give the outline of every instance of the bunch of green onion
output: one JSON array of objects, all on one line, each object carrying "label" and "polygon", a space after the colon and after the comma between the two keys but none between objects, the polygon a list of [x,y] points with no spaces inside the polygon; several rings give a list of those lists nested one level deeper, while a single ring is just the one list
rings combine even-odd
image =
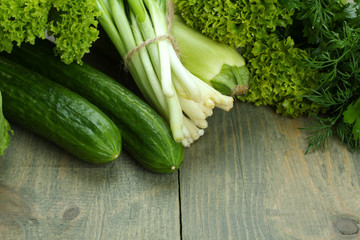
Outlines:
[{"label": "bunch of green onion", "polygon": [[178,55],[176,44],[170,34],[173,9],[170,5],[172,1],[162,0],[97,0],[98,7],[102,14],[99,18],[99,22],[123,59],[127,68],[147,101],[169,122],[174,139],[185,146],[189,146],[203,134],[208,125],[206,118],[211,116],[215,107],[228,111],[233,107],[233,98],[222,94],[191,73],[182,63]]}]

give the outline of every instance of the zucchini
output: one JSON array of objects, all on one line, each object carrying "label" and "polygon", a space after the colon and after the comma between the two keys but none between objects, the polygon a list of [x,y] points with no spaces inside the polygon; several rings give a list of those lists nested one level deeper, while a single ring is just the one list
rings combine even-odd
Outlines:
[{"label": "zucchini", "polygon": [[119,156],[122,147],[120,131],[111,119],[97,107],[79,95],[33,71],[4,57],[0,56],[0,88],[3,98],[3,108],[4,114],[9,121],[15,123],[52,141],[56,144],[82,160],[93,163],[106,163],[114,160]]},{"label": "zucchini", "polygon": [[123,148],[137,161],[144,167],[152,171],[162,173],[170,173],[176,171],[180,166],[184,157],[184,150],[182,144],[175,141],[172,136],[170,128],[166,121],[154,110],[146,103],[131,91],[109,76],[85,63],[81,65],[75,63],[67,65],[63,63],[54,56],[51,45],[53,43],[43,41],[34,45],[24,45],[23,47],[14,49],[12,53],[13,58],[30,68],[42,74],[52,80],[76,92],[87,99],[102,110],[111,117],[120,130],[123,141]]}]

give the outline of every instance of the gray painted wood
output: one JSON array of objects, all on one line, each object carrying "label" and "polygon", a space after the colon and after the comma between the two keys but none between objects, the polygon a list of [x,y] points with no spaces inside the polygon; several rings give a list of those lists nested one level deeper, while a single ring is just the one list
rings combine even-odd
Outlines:
[{"label": "gray painted wood", "polygon": [[325,239],[360,239],[359,231],[360,215],[360,153],[351,154],[337,140],[331,139],[329,148],[323,152],[319,151],[304,155],[307,146],[306,133],[297,129],[309,123],[308,119],[290,119],[278,116],[266,108],[241,103],[237,103],[231,113],[219,111],[212,117],[207,134],[187,152],[186,159],[180,171],[181,204],[183,239],[250,239],[283,240],[302,239],[306,240]]},{"label": "gray painted wood", "polygon": [[122,153],[121,157],[111,164],[96,166],[83,162],[73,157],[56,146],[18,127],[14,127],[15,135],[5,155],[0,158],[0,239],[127,239],[180,239],[180,233],[178,177],[177,173],[169,175],[154,174],[144,169],[132,160],[126,152]]}]

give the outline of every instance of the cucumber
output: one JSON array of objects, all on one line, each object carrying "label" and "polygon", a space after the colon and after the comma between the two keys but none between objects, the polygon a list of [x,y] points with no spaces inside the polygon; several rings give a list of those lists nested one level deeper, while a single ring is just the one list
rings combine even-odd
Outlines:
[{"label": "cucumber", "polygon": [[121,151],[122,145],[120,132],[118,128],[110,118],[97,107],[84,98],[77,94],[33,71],[4,57],[0,56],[0,88],[3,98],[3,109],[5,117],[11,122],[15,123],[52,141],[56,144],[82,160],[97,164],[110,162],[117,159]]},{"label": "cucumber", "polygon": [[131,91],[109,76],[85,63],[81,65],[75,63],[67,65],[63,63],[53,55],[51,43],[44,42],[40,42],[35,45],[27,45],[13,50],[12,57],[26,66],[40,73],[54,81],[76,92],[87,99],[106,113],[115,123],[119,127],[123,141],[123,148],[138,162],[144,167],[154,172],[163,173],[170,173],[176,171],[180,166],[184,158],[184,150],[182,144],[175,141],[172,136],[170,128],[166,121],[154,110],[146,103]]}]

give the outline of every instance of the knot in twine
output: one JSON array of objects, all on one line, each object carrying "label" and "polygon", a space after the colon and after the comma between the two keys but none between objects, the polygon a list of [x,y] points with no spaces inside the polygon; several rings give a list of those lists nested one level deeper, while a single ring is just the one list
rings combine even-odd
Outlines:
[{"label": "knot in twine", "polygon": [[174,16],[174,4],[171,0],[167,5],[167,12],[166,17],[168,34],[166,35],[157,36],[157,37],[149,39],[143,42],[139,45],[127,53],[124,60],[125,64],[125,69],[128,69],[129,64],[131,59],[133,55],[139,51],[141,49],[152,43],[159,41],[165,40],[169,40],[179,58],[179,49],[175,39],[170,34],[173,20]]}]

